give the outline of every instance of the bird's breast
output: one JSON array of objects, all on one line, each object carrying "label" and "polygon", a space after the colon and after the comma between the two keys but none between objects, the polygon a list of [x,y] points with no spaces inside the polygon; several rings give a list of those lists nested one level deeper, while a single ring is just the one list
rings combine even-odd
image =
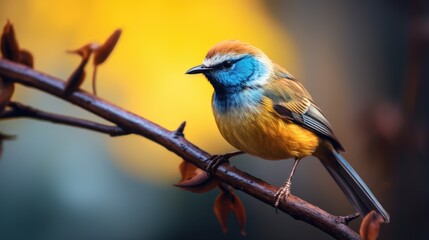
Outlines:
[{"label": "bird's breast", "polygon": [[[249,154],[269,160],[277,160],[289,158],[300,158],[313,154],[319,143],[319,139],[315,134],[293,123],[280,118],[273,112],[271,100],[262,96],[256,104],[252,99],[241,99],[243,103],[238,106],[235,104],[233,108],[227,103],[222,103],[225,108],[218,109],[219,103],[216,103],[215,96],[213,99],[213,110],[216,122],[220,132],[225,139],[233,146]],[[244,95],[240,97],[246,98]]]}]

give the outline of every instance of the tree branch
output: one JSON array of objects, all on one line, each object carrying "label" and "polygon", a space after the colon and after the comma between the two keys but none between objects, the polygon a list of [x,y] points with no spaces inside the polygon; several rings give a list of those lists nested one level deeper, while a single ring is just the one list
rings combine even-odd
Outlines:
[{"label": "tree branch", "polygon": [[[63,95],[64,85],[64,81],[31,69],[27,67],[5,60],[0,60],[0,76],[7,77],[18,83],[49,93],[76,105],[93,113],[133,133],[140,135],[153,141],[163,146],[168,150],[173,152],[185,160],[190,162],[199,168],[206,169],[211,155],[196,146],[175,131],[170,131],[146,119],[132,113],[124,110],[83,90],[76,91],[69,95]],[[304,221],[324,231],[337,239],[360,239],[359,235],[345,224],[338,220],[337,216],[332,215],[321,209],[291,194],[286,201],[281,201],[278,209],[287,213],[296,219]],[[219,180],[260,200],[272,206],[275,204],[275,194],[278,188],[237,169],[229,164],[223,163],[217,169],[214,174]]]},{"label": "tree branch", "polygon": [[7,105],[12,109],[0,113],[0,120],[13,118],[24,117],[32,118],[42,120],[49,121],[55,123],[63,124],[82,128],[102,133],[108,134],[111,136],[119,136],[131,134],[118,126],[111,126],[105,125],[87,120],[51,113],[36,109],[32,107],[24,105],[20,103],[12,102]]}]

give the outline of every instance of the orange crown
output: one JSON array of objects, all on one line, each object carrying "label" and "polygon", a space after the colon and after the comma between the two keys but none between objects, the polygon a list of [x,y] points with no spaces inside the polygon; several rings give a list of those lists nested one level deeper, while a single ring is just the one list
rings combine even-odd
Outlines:
[{"label": "orange crown", "polygon": [[259,49],[245,42],[244,42],[237,40],[227,40],[220,42],[214,46],[214,47],[209,50],[206,56],[206,60],[212,57],[217,54],[249,54],[260,57],[266,57],[266,55]]}]

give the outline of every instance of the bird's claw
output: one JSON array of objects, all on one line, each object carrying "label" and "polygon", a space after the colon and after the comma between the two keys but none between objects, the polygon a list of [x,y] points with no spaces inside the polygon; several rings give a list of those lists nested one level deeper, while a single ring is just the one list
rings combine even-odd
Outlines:
[{"label": "bird's claw", "polygon": [[225,153],[227,154],[214,155],[208,159],[210,161],[205,169],[208,174],[211,175],[213,174],[219,165],[226,162],[229,163],[229,159],[234,156],[235,156],[245,153],[241,151],[235,151],[237,152]]},{"label": "bird's claw", "polygon": [[274,205],[276,211],[276,213],[279,206],[281,200],[283,197],[286,201],[290,194],[291,186],[291,181],[288,180],[285,184],[285,185],[280,188],[279,189],[276,193],[275,195],[276,201]]},{"label": "bird's claw", "polygon": [[229,162],[229,159],[230,157],[226,155],[228,154],[222,154],[218,155],[214,155],[207,160],[211,160],[210,161],[207,166],[205,170],[210,175],[212,175],[219,165],[225,162]]}]

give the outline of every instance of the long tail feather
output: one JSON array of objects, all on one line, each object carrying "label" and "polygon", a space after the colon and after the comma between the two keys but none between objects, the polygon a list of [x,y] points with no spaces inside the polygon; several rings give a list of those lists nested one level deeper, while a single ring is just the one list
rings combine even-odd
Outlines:
[{"label": "long tail feather", "polygon": [[384,219],[387,224],[391,220],[389,215],[382,206],[368,187],[342,155],[335,150],[333,148],[330,152],[326,152],[320,156],[321,161],[322,163],[337,183],[356,210],[360,212],[363,217],[372,210],[374,210],[381,215]]}]

